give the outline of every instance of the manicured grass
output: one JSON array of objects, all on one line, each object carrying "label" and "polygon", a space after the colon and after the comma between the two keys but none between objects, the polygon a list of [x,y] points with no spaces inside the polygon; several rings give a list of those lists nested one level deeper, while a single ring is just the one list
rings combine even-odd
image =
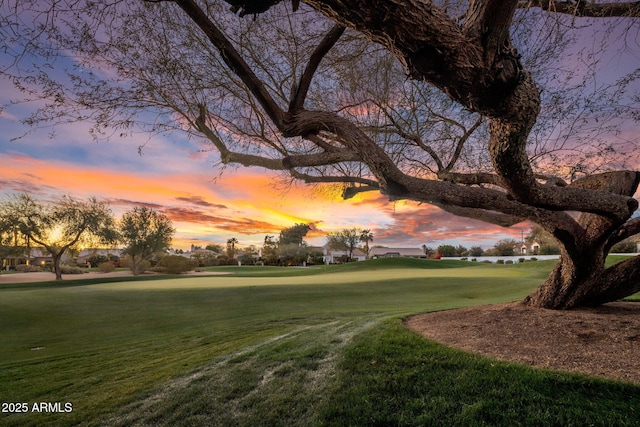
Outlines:
[{"label": "manicured grass", "polygon": [[[547,420],[539,407],[557,399],[563,414],[590,413],[584,406],[599,408],[598,420],[612,421],[612,426],[620,419],[617,390],[638,402],[638,388],[509,366],[446,349],[421,338],[399,326],[399,318],[413,313],[522,299],[547,275],[553,263],[541,262],[499,266],[458,261],[378,260],[365,263],[309,268],[227,267],[212,269],[229,275],[99,283],[88,281],[0,286],[0,397],[2,402],[72,402],[72,413],[0,414],[0,425],[203,425],[266,425],[373,425],[411,425],[411,420],[445,419],[463,426],[473,419],[528,425]],[[578,399],[589,398],[588,403],[559,398],[554,392],[557,382],[579,389],[594,388],[592,394],[569,395]],[[481,400],[481,384],[490,384],[494,401]],[[450,376],[436,385],[430,372],[436,368]],[[528,386],[530,378],[542,375],[537,387]],[[637,415],[638,408],[628,406],[627,416]],[[468,388],[470,397],[461,400]]]},{"label": "manicured grass", "polygon": [[392,320],[358,335],[339,366],[340,377],[321,411],[322,424],[329,426],[397,426],[637,426],[640,421],[640,387],[627,384],[609,382],[576,375],[560,374],[492,360],[449,348],[426,340],[403,327],[399,320]]}]

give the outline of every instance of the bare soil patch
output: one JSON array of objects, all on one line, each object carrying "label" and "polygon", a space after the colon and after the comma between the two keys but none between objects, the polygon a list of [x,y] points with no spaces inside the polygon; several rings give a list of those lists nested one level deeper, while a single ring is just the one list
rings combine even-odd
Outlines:
[{"label": "bare soil patch", "polygon": [[598,377],[640,383],[640,302],[616,302],[597,308],[579,309],[568,311],[558,311],[533,308],[517,303],[483,306],[421,314],[408,318],[404,323],[410,328],[428,338],[449,346],[502,360],[555,370],[575,372]]}]

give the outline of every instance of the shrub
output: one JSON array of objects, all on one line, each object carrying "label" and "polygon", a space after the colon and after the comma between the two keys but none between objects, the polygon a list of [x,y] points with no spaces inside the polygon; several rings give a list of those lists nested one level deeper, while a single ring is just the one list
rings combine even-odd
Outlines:
[{"label": "shrub", "polygon": [[156,269],[171,274],[180,274],[192,270],[198,265],[190,259],[175,255],[168,255],[160,259],[156,266]]},{"label": "shrub", "polygon": [[220,260],[216,258],[210,258],[206,260],[205,266],[219,266],[220,264]]},{"label": "shrub", "polygon": [[151,262],[147,260],[142,260],[144,261],[139,262],[137,267],[137,271],[133,272],[136,274],[141,274],[150,269],[151,267]]},{"label": "shrub", "polygon": [[508,264],[512,264],[514,263],[513,260],[507,260],[503,263]]},{"label": "shrub", "polygon": [[114,271],[116,267],[114,263],[110,262],[103,262],[98,265],[98,271],[102,273],[109,273]]},{"label": "shrub", "polygon": [[504,260],[500,259],[496,261],[496,264],[503,264],[505,263]]},{"label": "shrub", "polygon": [[88,258],[87,259],[87,263],[88,262],[93,266],[98,266],[108,261],[107,257],[103,255],[94,255]]},{"label": "shrub", "polygon": [[41,272],[43,271],[41,267],[36,265],[31,265],[21,264],[16,266],[16,271],[19,272],[25,273],[30,272]]},{"label": "shrub", "polygon": [[535,257],[532,257],[531,256],[530,261],[536,261],[539,260]]},{"label": "shrub", "polygon": [[519,258],[518,261],[519,263],[523,263],[527,260],[524,258]]},{"label": "shrub", "polygon": [[613,246],[610,251],[612,253],[633,253],[637,252],[637,246],[635,242],[622,242]]},{"label": "shrub", "polygon": [[61,266],[60,264],[61,273],[64,274],[82,274],[88,271],[86,271],[86,270],[76,266],[72,266],[67,264],[62,264]]}]

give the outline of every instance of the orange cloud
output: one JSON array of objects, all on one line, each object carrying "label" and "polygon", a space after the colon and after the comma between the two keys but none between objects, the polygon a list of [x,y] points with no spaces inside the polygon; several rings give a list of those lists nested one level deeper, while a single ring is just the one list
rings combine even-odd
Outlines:
[{"label": "orange cloud", "polygon": [[354,227],[370,229],[374,235],[374,244],[405,246],[436,245],[453,241],[470,243],[480,241],[487,245],[500,239],[495,236],[520,234],[464,218],[458,218],[430,205],[402,201],[393,203],[377,192],[363,193],[345,202],[337,194],[325,191],[316,191],[311,187],[299,184],[286,185],[273,173],[256,169],[231,170],[213,181],[195,166],[192,171],[168,174],[138,173],[117,170],[116,167],[93,167],[64,162],[35,160],[24,156],[12,156],[0,154],[0,162],[4,165],[0,173],[0,185],[8,192],[26,192],[46,198],[67,194],[77,197],[97,196],[111,204],[116,216],[136,205],[144,205],[163,212],[172,220],[177,231],[174,246],[187,248],[191,244],[224,243],[229,237],[241,237],[241,244],[261,244],[265,235],[276,235],[283,229],[299,222],[313,225],[306,239],[312,245],[324,244],[326,232]]}]

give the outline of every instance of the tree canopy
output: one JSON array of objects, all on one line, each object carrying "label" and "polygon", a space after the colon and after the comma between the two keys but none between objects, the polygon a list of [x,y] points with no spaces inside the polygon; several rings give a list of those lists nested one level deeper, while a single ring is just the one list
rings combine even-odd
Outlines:
[{"label": "tree canopy", "polygon": [[14,228],[34,245],[44,248],[52,257],[53,265],[57,280],[62,280],[62,272],[60,262],[63,255],[70,249],[80,244],[89,245],[93,243],[109,244],[116,242],[117,234],[112,213],[105,203],[101,202],[94,198],[83,201],[66,196],[51,202],[43,202],[23,193],[8,197],[0,203],[0,216],[3,222],[9,227]]},{"label": "tree canopy", "polygon": [[124,213],[120,221],[120,236],[119,240],[124,247],[123,254],[128,255],[131,260],[131,271],[136,275],[143,272],[144,262],[149,260],[155,255],[163,252],[170,247],[172,237],[175,231],[170,220],[167,216],[148,207],[140,206],[132,209]]},{"label": "tree canopy", "polygon": [[[633,197],[638,185],[636,138],[620,137],[623,125],[638,119],[638,70],[632,70],[605,84],[599,84],[599,61],[614,49],[623,57],[638,32],[639,2],[531,2],[486,0],[442,1],[307,0],[303,2],[198,1],[192,0],[125,2],[115,0],[106,4],[89,1],[59,2],[24,1],[3,3],[0,44],[15,60],[1,72],[29,97],[47,102],[25,122],[36,125],[51,121],[78,120],[93,122],[96,139],[143,129],[152,133],[179,131],[208,141],[220,154],[220,163],[267,168],[309,183],[340,183],[346,198],[365,191],[380,191],[392,200],[405,199],[432,204],[453,213],[507,226],[528,220],[538,224],[560,242],[561,261],[544,285],[526,299],[528,304],[553,308],[600,304],[640,290],[640,279],[629,279],[630,271],[640,270],[638,258],[606,269],[603,261],[612,245],[640,231],[640,220],[631,217],[639,204]],[[51,69],[67,71],[65,76],[44,72]]]}]

